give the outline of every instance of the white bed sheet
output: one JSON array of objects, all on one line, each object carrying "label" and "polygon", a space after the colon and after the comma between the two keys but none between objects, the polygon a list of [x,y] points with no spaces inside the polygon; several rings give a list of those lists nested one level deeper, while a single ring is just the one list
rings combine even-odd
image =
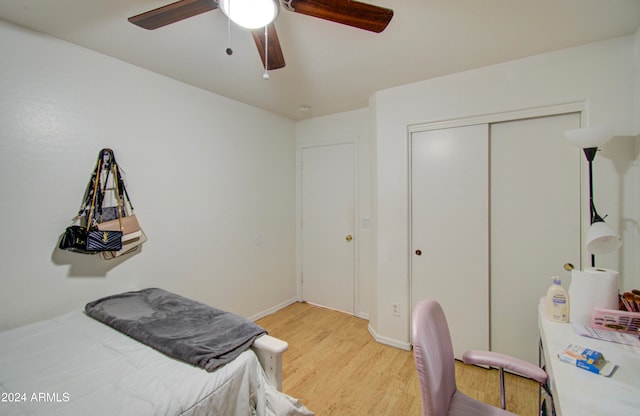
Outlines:
[{"label": "white bed sheet", "polygon": [[0,333],[0,415],[20,416],[29,415],[74,415],[111,416],[118,415],[189,416],[206,415],[237,416],[304,415],[312,414],[295,400],[279,392],[267,382],[256,356],[251,350],[245,351],[235,360],[211,373],[169,357],[77,311],[55,318]]}]

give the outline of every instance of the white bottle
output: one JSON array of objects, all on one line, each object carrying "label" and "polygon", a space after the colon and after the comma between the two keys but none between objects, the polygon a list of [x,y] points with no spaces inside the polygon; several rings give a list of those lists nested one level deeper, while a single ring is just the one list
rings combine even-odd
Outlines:
[{"label": "white bottle", "polygon": [[561,281],[559,276],[554,276],[552,286],[548,289],[546,297],[546,317],[549,321],[565,323],[569,322],[569,297],[567,292],[561,285]]}]

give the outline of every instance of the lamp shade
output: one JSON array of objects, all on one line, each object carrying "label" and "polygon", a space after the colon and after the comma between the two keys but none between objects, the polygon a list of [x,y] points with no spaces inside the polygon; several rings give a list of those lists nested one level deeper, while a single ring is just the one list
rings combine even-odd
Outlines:
[{"label": "lamp shade", "polygon": [[255,29],[267,26],[270,23],[276,18],[279,12],[279,0],[219,0],[218,4],[223,13],[232,21],[237,24],[248,29]]},{"label": "lamp shade", "polygon": [[613,137],[613,130],[608,126],[595,126],[593,127],[583,128],[566,131],[565,134],[566,139],[573,144],[581,148],[596,148],[601,146],[608,142]]},{"label": "lamp shade", "polygon": [[587,242],[586,246],[589,253],[596,255],[606,254],[617,250],[622,244],[622,239],[616,232],[603,221],[595,221],[590,227],[587,234]]}]

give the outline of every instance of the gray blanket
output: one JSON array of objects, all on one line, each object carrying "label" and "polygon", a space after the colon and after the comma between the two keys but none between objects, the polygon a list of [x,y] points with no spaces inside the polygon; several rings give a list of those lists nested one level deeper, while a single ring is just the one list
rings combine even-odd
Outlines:
[{"label": "gray blanket", "polygon": [[244,318],[209,306],[158,288],[150,288],[139,291],[129,292],[106,297],[89,303],[84,307],[87,314],[123,333],[170,356],[211,371],[231,361],[250,346],[256,338],[266,332],[263,328]]}]

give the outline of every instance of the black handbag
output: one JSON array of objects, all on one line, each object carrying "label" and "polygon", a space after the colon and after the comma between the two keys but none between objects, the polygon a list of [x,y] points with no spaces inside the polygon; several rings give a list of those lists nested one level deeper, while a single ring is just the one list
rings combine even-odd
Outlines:
[{"label": "black handbag", "polygon": [[116,251],[122,249],[122,231],[102,231],[95,229],[97,230],[89,230],[86,243],[86,247],[88,251],[96,252],[111,251]]},{"label": "black handbag", "polygon": [[59,243],[59,249],[66,250],[86,254],[94,254],[97,252],[88,251],[87,248],[88,232],[86,228],[78,225],[73,225],[66,228]]},{"label": "black handbag", "polygon": [[[59,244],[59,248],[65,250],[86,254],[94,254],[100,252],[122,250],[122,231],[99,231],[94,223],[97,214],[102,215],[102,203],[104,199],[104,195],[100,183],[101,174],[103,167],[110,169],[113,158],[113,152],[109,149],[101,149],[97,163],[87,189],[78,215],[75,219],[83,225],[72,225],[66,228]],[[97,205],[101,209],[96,209]]]}]

